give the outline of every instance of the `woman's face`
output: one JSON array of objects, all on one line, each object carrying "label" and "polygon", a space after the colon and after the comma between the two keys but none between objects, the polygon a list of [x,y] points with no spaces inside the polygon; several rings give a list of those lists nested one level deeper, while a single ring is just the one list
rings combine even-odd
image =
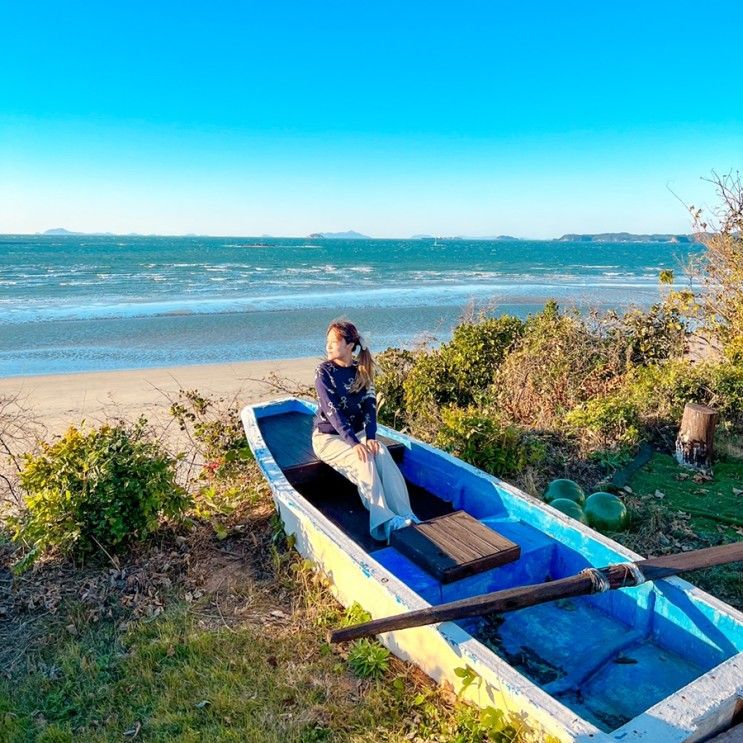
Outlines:
[{"label": "woman's face", "polygon": [[328,361],[335,361],[339,362],[343,365],[350,365],[352,358],[353,346],[345,341],[341,335],[336,330],[331,330],[328,334],[326,340],[326,353]]}]

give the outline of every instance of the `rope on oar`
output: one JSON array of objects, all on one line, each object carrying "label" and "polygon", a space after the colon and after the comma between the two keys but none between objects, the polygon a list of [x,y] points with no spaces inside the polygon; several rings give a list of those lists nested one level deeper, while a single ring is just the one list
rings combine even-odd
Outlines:
[{"label": "rope on oar", "polygon": [[593,568],[588,568],[581,571],[580,575],[586,576],[591,579],[592,588],[591,593],[600,593],[605,592],[611,589],[610,583],[606,576],[599,569]]}]

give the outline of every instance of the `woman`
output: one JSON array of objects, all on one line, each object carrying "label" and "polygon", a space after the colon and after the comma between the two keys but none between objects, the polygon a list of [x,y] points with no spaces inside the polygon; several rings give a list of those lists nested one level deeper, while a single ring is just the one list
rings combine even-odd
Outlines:
[{"label": "woman", "polygon": [[[386,447],[376,439],[376,401],[373,383],[373,359],[365,342],[352,323],[345,321],[333,321],[328,328],[326,340],[326,360],[317,367],[315,381],[319,405],[313,424],[312,446],[316,455],[355,484],[370,517],[370,533],[375,539],[388,541],[393,530],[419,522],[412,512],[406,485],[402,475]],[[358,348],[358,358],[353,357]]]}]

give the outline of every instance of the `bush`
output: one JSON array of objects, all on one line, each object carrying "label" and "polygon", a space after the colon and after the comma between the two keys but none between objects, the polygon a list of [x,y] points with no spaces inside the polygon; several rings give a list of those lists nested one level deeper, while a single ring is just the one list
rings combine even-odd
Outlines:
[{"label": "bush", "polygon": [[710,182],[717,190],[718,206],[705,215],[701,209],[690,206],[696,237],[706,247],[700,262],[702,291],[692,297],[692,302],[688,304],[691,316],[701,320],[702,326],[710,335],[720,341],[726,356],[735,363],[743,363],[743,181],[739,172],[732,172],[722,175],[713,172]]},{"label": "bush", "polygon": [[607,396],[590,400],[566,414],[566,423],[598,439],[603,446],[614,442],[633,444],[644,438],[650,438],[666,429],[674,436],[686,403],[695,402],[710,405],[718,410],[725,425],[734,429],[743,425],[743,364],[723,363],[708,363],[694,364],[685,360],[674,360],[664,364],[637,368],[628,373],[619,387]]},{"label": "bush", "polygon": [[406,423],[406,417],[404,395],[404,383],[414,365],[416,357],[415,353],[404,349],[390,348],[374,357],[378,369],[375,378],[375,389],[377,394],[378,408],[378,418],[380,422],[398,429],[404,427]]},{"label": "bush", "polygon": [[628,376],[626,384],[626,394],[638,408],[643,416],[651,421],[679,423],[685,403],[694,402],[710,405],[719,411],[722,419],[734,424],[740,423],[743,412],[743,364],[721,363],[707,363],[693,364],[684,359],[637,370]]},{"label": "bush", "polygon": [[546,457],[546,448],[536,439],[526,434],[515,426],[502,423],[496,414],[473,407],[465,409],[452,407],[441,410],[442,424],[435,441],[436,445],[448,451],[474,466],[501,477],[505,477],[519,473],[527,466],[540,463]]},{"label": "bush", "polygon": [[496,370],[522,333],[524,325],[520,319],[506,315],[497,318],[487,318],[459,324],[454,330],[451,341],[428,353],[420,353],[404,381],[404,403],[408,420],[429,419],[440,406],[453,405],[464,407],[479,401],[486,393],[493,380]]},{"label": "bush", "polygon": [[641,440],[643,427],[640,412],[637,406],[626,393],[625,389],[618,393],[590,400],[568,412],[565,417],[566,424],[600,447],[612,449],[616,444],[627,446],[636,445]]},{"label": "bush", "polygon": [[27,494],[27,516],[17,524],[16,537],[32,546],[32,558],[44,551],[56,548],[68,553],[82,554],[98,547],[113,548],[131,539],[142,539],[157,528],[160,516],[179,516],[190,503],[187,494],[175,481],[175,460],[146,435],[146,420],[142,418],[133,426],[120,423],[85,432],[72,427],[55,444],[43,443],[39,456],[28,455],[19,479]]},{"label": "bush", "polygon": [[204,396],[196,390],[180,390],[178,400],[170,405],[170,414],[178,424],[180,429],[187,433],[194,447],[207,462],[217,461],[223,464],[241,460],[252,460],[252,455],[246,442],[244,430],[240,419],[239,410],[223,399],[214,399]]},{"label": "bush", "polygon": [[651,365],[667,359],[680,357],[684,353],[687,328],[677,309],[656,303],[647,312],[639,309],[631,309],[621,316],[611,339],[625,348],[627,365]]},{"label": "bush", "polygon": [[561,314],[555,302],[548,302],[542,312],[529,318],[521,342],[507,357],[496,373],[493,388],[493,398],[499,410],[511,421],[532,426],[551,427],[559,424],[563,415],[582,401],[604,393],[623,368],[614,354],[612,345],[599,335],[591,331],[577,313]]}]

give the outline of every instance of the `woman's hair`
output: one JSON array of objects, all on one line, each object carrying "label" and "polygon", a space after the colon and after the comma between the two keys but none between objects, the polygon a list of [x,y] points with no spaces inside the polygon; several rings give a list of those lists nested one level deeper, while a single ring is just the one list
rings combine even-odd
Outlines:
[{"label": "woman's hair", "polygon": [[341,320],[333,320],[328,327],[326,335],[333,331],[343,338],[345,342],[352,345],[354,351],[358,347],[358,358],[357,375],[350,391],[357,392],[363,389],[367,389],[371,387],[373,383],[374,371],[374,362],[370,351],[366,345],[362,348],[361,341],[361,337],[355,325],[349,321]]}]

